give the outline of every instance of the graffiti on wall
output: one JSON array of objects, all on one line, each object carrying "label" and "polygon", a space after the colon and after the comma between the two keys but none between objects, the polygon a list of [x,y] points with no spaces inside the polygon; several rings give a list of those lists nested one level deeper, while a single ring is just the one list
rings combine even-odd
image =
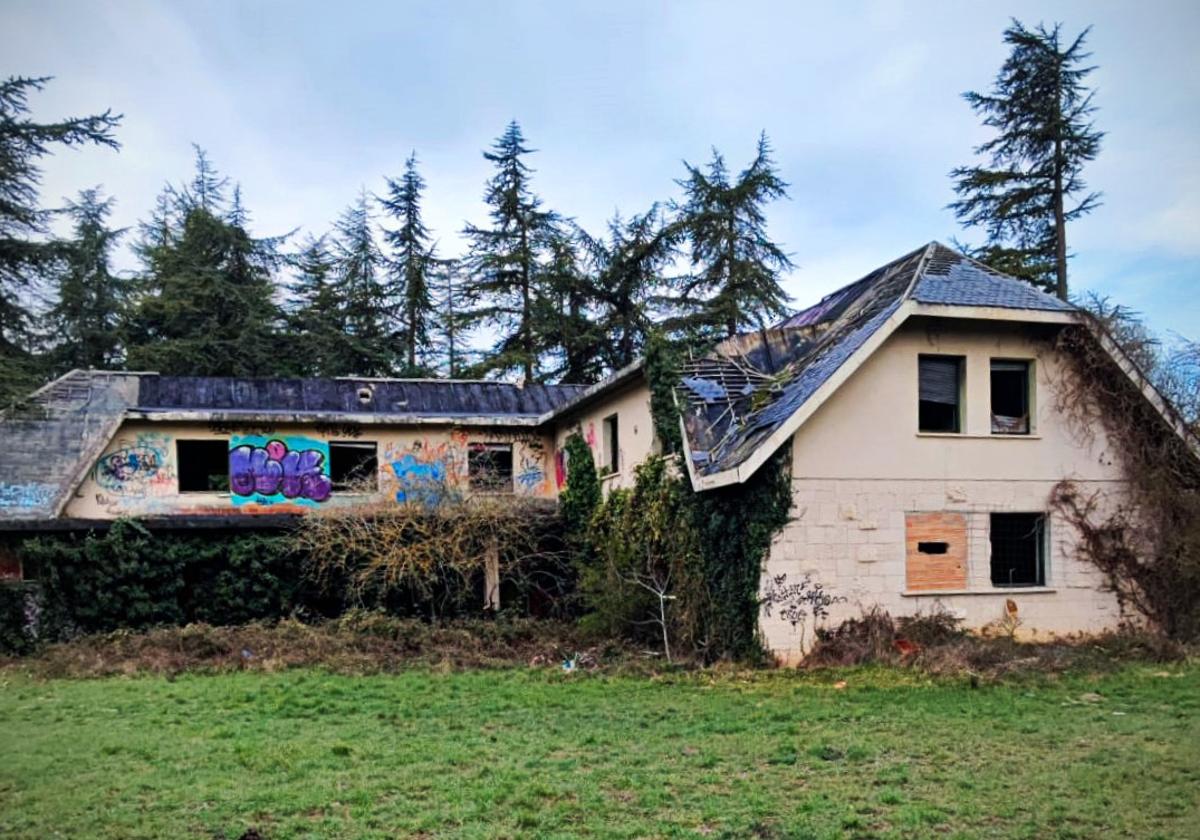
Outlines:
[{"label": "graffiti on wall", "polygon": [[565,486],[567,478],[568,460],[568,452],[563,449],[558,449],[555,455],[555,474],[556,486],[560,490]]},{"label": "graffiti on wall", "polygon": [[585,439],[589,448],[596,449],[598,443],[594,422],[589,422],[586,432]]},{"label": "graffiti on wall", "polygon": [[326,501],[332,493],[332,483],[329,473],[329,448],[326,442],[298,436],[233,435],[230,442],[229,461],[230,488],[234,504],[273,504],[283,502],[312,505]]},{"label": "graffiti on wall", "polygon": [[215,435],[223,436],[240,433],[244,435],[259,435],[270,436],[275,434],[275,425],[267,423],[259,423],[233,420],[211,419],[208,424],[209,431]]},{"label": "graffiti on wall", "polygon": [[466,448],[466,435],[457,432],[452,434],[449,441],[433,442],[427,439],[416,440],[407,446],[389,445],[385,451],[385,459],[389,466],[395,486],[395,500],[402,504],[413,504],[426,507],[436,506],[446,500],[458,475],[458,464],[464,460],[459,453]]},{"label": "graffiti on wall", "polygon": [[99,458],[93,469],[93,480],[106,492],[114,495],[140,497],[160,492],[169,492],[173,485],[175,477],[169,456],[170,440],[166,435],[158,433],[142,433],[130,440],[119,440],[116,447]]},{"label": "graffiti on wall", "polygon": [[329,437],[358,439],[362,434],[362,426],[352,423],[328,422],[319,422],[314,425],[314,429],[317,433]]},{"label": "graffiti on wall", "polygon": [[28,483],[0,483],[0,508],[31,509],[45,506],[51,503],[57,489],[56,485],[34,482]]},{"label": "graffiti on wall", "polygon": [[524,493],[535,493],[544,487],[546,479],[544,467],[544,450],[542,442],[536,439],[528,439],[523,441],[520,447],[519,465],[516,471],[516,479],[517,485]]}]

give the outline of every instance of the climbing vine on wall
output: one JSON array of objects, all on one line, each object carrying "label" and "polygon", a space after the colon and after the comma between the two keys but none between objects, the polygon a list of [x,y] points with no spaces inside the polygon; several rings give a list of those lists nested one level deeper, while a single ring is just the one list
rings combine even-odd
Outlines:
[{"label": "climbing vine on wall", "polygon": [[[776,453],[744,484],[695,493],[679,465],[669,458],[651,458],[638,470],[633,490],[611,492],[594,517],[591,537],[598,566],[584,582],[584,595],[594,620],[608,632],[623,631],[651,640],[662,630],[665,644],[711,661],[720,658],[755,660],[764,655],[758,632],[760,576],[771,541],[787,522],[791,505],[790,446]],[[681,350],[658,335],[647,346],[646,367],[655,429],[667,453],[682,451],[679,415],[672,391],[680,376]]]},{"label": "climbing vine on wall", "polygon": [[[1141,615],[1159,630],[1174,638],[1192,639],[1200,637],[1200,463],[1183,438],[1176,434],[1085,326],[1064,328],[1058,339],[1058,348],[1069,369],[1058,389],[1058,408],[1081,436],[1090,436],[1098,425],[1104,432],[1111,452],[1128,483],[1129,493],[1115,505],[1097,493],[1087,494],[1075,482],[1063,481],[1053,491],[1050,504],[1079,532],[1078,555],[1101,570],[1123,608]],[[1183,428],[1183,419],[1168,405],[1168,414]]]}]

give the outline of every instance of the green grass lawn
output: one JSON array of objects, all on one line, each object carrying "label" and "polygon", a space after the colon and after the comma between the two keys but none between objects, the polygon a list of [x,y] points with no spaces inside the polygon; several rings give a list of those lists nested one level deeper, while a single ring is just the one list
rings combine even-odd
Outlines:
[{"label": "green grass lawn", "polygon": [[315,671],[44,681],[0,671],[0,837],[235,838],[252,825],[266,837],[677,837],[1200,837],[1200,666],[1138,666],[1101,677],[1080,676],[977,688],[896,671],[768,672],[744,676],[693,674],[660,679],[514,670],[348,677]]}]

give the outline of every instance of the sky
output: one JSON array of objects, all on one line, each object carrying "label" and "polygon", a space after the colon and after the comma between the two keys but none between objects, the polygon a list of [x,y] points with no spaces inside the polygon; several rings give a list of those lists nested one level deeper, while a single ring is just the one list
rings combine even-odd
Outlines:
[{"label": "sky", "polygon": [[[768,208],[770,231],[796,263],[783,284],[798,308],[931,240],[972,239],[945,207],[953,198],[950,169],[974,161],[972,149],[989,137],[960,94],[989,88],[1007,52],[1000,35],[1012,16],[1028,24],[1061,21],[1071,35],[1091,24],[1097,126],[1107,133],[1099,158],[1084,171],[1090,187],[1103,193],[1103,206],[1068,229],[1073,291],[1093,291],[1141,312],[1160,335],[1200,336],[1200,2],[870,2],[858,3],[548,2],[175,2],[0,0],[0,74],[56,77],[32,102],[34,117],[55,118],[112,109],[122,114],[119,154],[101,148],[59,152],[44,164],[43,203],[50,207],[97,183],[117,199],[114,224],[131,227],[146,216],[163,185],[190,178],[194,142],[204,147],[221,172],[240,184],[257,235],[322,233],[362,189],[379,194],[414,150],[428,184],[424,211],[444,256],[461,253],[463,224],[487,221],[481,194],[491,166],[480,155],[512,118],[520,122],[531,147],[536,189],[548,206],[597,233],[616,210],[628,216],[678,195],[685,162],[703,163],[717,147],[734,168],[749,162],[760,130],[768,133],[791,197]],[[125,250],[118,265],[131,270],[137,261]]]}]

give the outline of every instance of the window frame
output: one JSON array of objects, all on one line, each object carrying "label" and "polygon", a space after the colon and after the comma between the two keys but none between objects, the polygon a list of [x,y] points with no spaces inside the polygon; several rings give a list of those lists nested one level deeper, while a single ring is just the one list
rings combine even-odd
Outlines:
[{"label": "window frame", "polygon": [[333,491],[354,494],[356,485],[345,481],[337,481],[334,476],[335,451],[347,449],[365,450],[369,448],[371,452],[371,457],[374,463],[374,468],[369,476],[363,476],[364,482],[368,479],[370,480],[367,490],[358,490],[360,494],[377,492],[379,488],[379,446],[377,441],[331,441],[328,443],[330,456],[330,477]]},{"label": "window frame", "polygon": [[[1049,573],[1048,562],[1050,551],[1050,515],[1043,511],[994,511],[989,513],[988,524],[988,570],[990,586],[994,589],[1011,590],[1045,588],[1048,584]],[[1035,573],[1033,582],[997,582],[996,553],[996,517],[1024,517],[1034,517],[1036,521],[1035,564]]]},{"label": "window frame", "polygon": [[[1035,433],[1036,382],[1035,371],[1035,360],[1026,358],[994,357],[989,359],[989,395],[988,412],[989,434],[1000,437],[1028,437]],[[994,409],[994,403],[996,391],[993,378],[997,370],[997,365],[1022,365],[1025,379],[1024,396],[1024,415],[1025,422],[1023,430],[1011,431],[996,428],[995,416],[1016,416],[1014,415],[997,415]]]},{"label": "window frame", "polygon": [[[227,495],[231,494],[231,486],[229,470],[229,460],[230,438],[174,438],[175,449],[177,490],[178,494],[211,494],[215,493]],[[194,445],[201,445],[215,447],[220,444],[224,450],[224,486],[219,488],[206,487],[202,489],[188,488],[184,487],[185,472],[191,473],[191,469],[185,467],[184,451]],[[209,472],[206,477],[210,479],[216,474]]]},{"label": "window frame", "polygon": [[[515,454],[513,442],[508,443],[492,441],[473,441],[468,443],[467,450],[467,483],[471,491],[477,493],[510,494],[515,493],[516,472],[515,467]],[[473,471],[473,460],[472,456],[481,451],[504,451],[508,453],[509,466],[508,470],[507,485],[500,481],[484,482],[479,480],[479,476]]]},{"label": "window frame", "polygon": [[602,419],[602,455],[604,459],[602,478],[618,474],[620,470],[620,457],[619,438],[620,430],[618,413],[614,413]]},{"label": "window frame", "polygon": [[[966,382],[967,356],[959,354],[941,354],[919,353],[918,358],[918,403],[917,430],[918,434],[944,435],[964,435],[966,431]],[[922,421],[922,404],[933,401],[921,399],[921,376],[922,364],[924,360],[954,361],[956,365],[957,393],[957,401],[954,406],[955,410],[954,430],[949,431],[942,429],[926,428]]]}]

